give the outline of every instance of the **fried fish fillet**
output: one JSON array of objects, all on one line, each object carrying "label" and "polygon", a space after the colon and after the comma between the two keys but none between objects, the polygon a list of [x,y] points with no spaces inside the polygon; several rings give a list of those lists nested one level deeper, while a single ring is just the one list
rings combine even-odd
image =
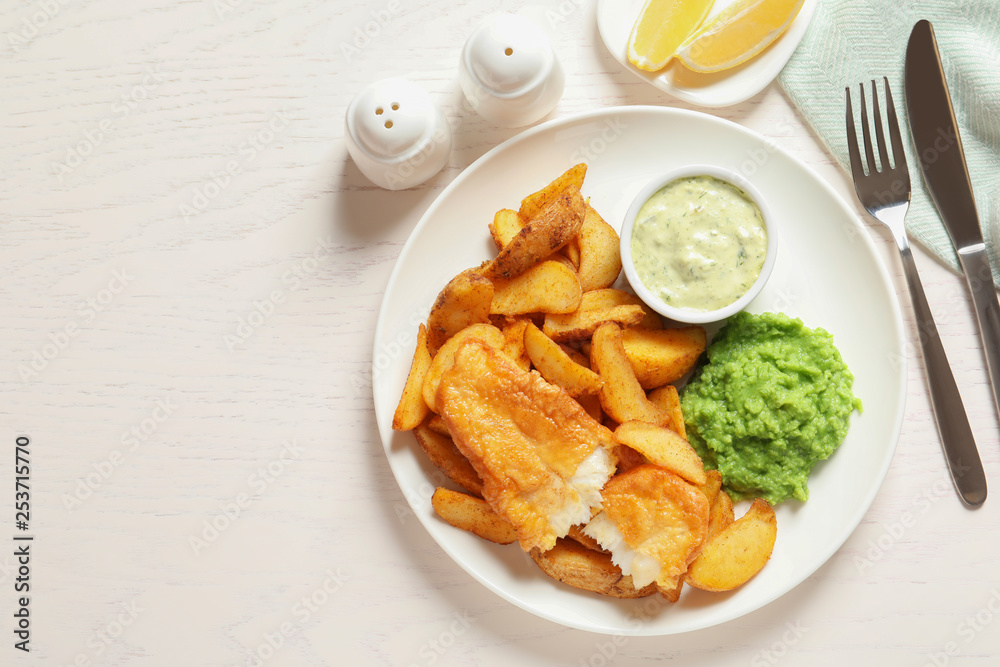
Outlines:
[{"label": "fried fish fillet", "polygon": [[656,465],[644,464],[616,476],[607,483],[602,492],[603,511],[597,514],[582,531],[612,553],[612,560],[626,574],[630,574],[636,587],[641,588],[655,581],[662,592],[674,589],[690,563],[698,554],[707,536],[709,517],[709,505],[704,493],[675,474]]},{"label": "fried fish fillet", "polygon": [[486,344],[471,338],[456,351],[454,365],[442,378],[435,401],[456,444],[483,480],[482,496],[494,510],[514,524],[522,549],[547,551],[576,524],[586,523],[601,506],[601,489],[615,471],[614,438],[612,432],[595,420],[563,390],[547,382],[536,372],[526,372]]}]

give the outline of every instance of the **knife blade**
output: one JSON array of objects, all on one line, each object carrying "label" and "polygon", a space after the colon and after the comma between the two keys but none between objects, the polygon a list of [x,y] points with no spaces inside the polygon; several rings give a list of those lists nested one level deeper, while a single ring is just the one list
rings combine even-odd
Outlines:
[{"label": "knife blade", "polygon": [[911,132],[919,157],[918,161],[927,188],[956,250],[973,298],[977,321],[982,339],[995,406],[1000,415],[1000,308],[977,211],[960,135],[933,28],[928,20],[920,20],[913,27],[907,46],[904,69],[905,94]]}]

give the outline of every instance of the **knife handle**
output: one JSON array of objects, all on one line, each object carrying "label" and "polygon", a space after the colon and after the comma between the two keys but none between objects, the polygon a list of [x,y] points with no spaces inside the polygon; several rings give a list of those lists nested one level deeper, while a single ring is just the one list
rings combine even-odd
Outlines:
[{"label": "knife handle", "polygon": [[962,500],[971,507],[977,507],[985,501],[987,490],[985,474],[961,397],[922,287],[909,245],[905,244],[900,249],[927,371],[927,380],[936,421],[952,480]]},{"label": "knife handle", "polygon": [[993,277],[986,249],[985,244],[977,244],[959,251],[959,258],[966,276],[973,299],[974,307],[982,339],[987,365],[988,373],[996,406],[1000,410],[1000,306],[994,286]]}]

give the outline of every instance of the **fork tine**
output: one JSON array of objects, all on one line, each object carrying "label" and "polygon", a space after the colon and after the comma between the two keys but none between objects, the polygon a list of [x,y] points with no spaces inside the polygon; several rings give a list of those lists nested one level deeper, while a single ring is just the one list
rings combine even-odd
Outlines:
[{"label": "fork tine", "polygon": [[901,134],[887,77],[883,77],[886,98],[887,114],[887,119],[889,127],[890,140],[892,145],[894,169],[901,169],[906,170],[906,159]]},{"label": "fork tine", "polygon": [[879,158],[882,170],[885,171],[891,169],[890,164],[888,151],[886,146],[882,122],[878,93],[875,80],[871,80],[874,120],[876,139],[879,152]]},{"label": "fork tine", "polygon": [[873,148],[871,140],[870,125],[865,96],[864,85],[860,84],[861,109],[862,123],[862,131],[867,161],[869,169],[869,175],[877,173],[878,170],[873,152]]},{"label": "fork tine", "polygon": [[853,108],[851,100],[850,87],[845,87],[846,97],[846,113],[847,135],[848,145],[852,171],[855,181],[864,173],[861,160],[857,137]]}]

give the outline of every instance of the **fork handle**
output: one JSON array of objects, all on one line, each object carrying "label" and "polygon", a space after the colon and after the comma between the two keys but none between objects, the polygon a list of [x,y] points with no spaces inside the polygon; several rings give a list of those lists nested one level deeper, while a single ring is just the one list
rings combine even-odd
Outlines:
[{"label": "fork handle", "polygon": [[927,371],[927,379],[937,425],[952,480],[963,502],[972,508],[984,503],[987,493],[987,486],[983,467],[961,397],[933,318],[908,244],[903,243],[900,249],[905,273],[916,318],[917,327]]}]

